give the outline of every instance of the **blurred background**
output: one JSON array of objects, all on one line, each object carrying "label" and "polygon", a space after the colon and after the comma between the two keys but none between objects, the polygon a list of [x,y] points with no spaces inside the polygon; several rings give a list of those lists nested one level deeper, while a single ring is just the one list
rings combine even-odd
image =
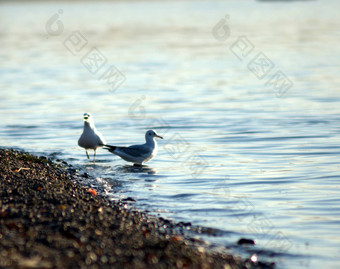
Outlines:
[{"label": "blurred background", "polygon": [[[258,258],[276,262],[282,268],[338,268],[340,253],[340,191],[339,187],[340,177],[340,79],[339,74],[340,2],[335,0],[313,1],[255,1],[251,0],[209,1],[0,1],[0,146],[19,148],[64,160],[97,178],[97,182],[88,182],[103,186],[106,195],[112,199],[131,197],[136,201],[133,206],[160,216],[214,228],[213,236],[202,233],[201,237],[214,244],[223,245],[247,257],[257,252]],[[98,151],[96,165],[88,161],[84,151],[76,145],[83,128],[83,112],[92,113],[97,128],[111,145],[143,144],[145,129],[153,128],[166,139],[159,142],[159,155],[143,169],[134,169],[119,158],[102,150]],[[233,243],[242,237],[256,239],[257,247],[237,248]]]}]

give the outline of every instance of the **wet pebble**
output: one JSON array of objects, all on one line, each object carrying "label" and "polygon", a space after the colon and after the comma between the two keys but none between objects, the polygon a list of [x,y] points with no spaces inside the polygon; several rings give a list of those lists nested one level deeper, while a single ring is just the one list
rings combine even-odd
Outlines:
[{"label": "wet pebble", "polygon": [[[11,268],[141,268],[175,268],[179,266],[189,268],[243,268],[250,262],[228,254],[211,251],[200,245],[195,246],[195,241],[188,238],[183,230],[194,228],[190,222],[174,223],[168,220],[150,216],[143,212],[129,210],[124,203],[109,201],[97,194],[94,186],[89,193],[87,188],[77,185],[76,169],[70,168],[64,169],[45,158],[38,158],[23,152],[0,149],[0,267]],[[266,264],[256,263],[254,268],[268,268]],[[81,178],[91,178],[87,173],[83,173]],[[29,168],[18,172],[20,167]],[[134,202],[133,198],[129,197],[127,201]]]},{"label": "wet pebble", "polygon": [[250,239],[242,238],[238,240],[237,244],[240,245],[254,245],[256,244],[254,240]]}]

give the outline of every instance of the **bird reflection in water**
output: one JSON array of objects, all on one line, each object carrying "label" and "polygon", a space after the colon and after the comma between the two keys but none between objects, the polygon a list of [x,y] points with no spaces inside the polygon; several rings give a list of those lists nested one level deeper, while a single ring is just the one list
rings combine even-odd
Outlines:
[{"label": "bird reflection in water", "polygon": [[123,173],[146,173],[150,175],[154,175],[157,174],[157,170],[148,166],[144,165],[139,166],[133,165],[125,165],[121,167],[117,170]]}]

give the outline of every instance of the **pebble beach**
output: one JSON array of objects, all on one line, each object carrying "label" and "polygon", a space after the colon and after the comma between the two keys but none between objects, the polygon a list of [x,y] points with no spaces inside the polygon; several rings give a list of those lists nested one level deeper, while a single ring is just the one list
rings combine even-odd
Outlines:
[{"label": "pebble beach", "polygon": [[96,190],[75,184],[75,176],[65,168],[44,157],[36,157],[24,152],[6,149],[1,149],[0,155],[0,268],[7,268],[274,268],[274,264],[270,264],[240,258],[227,253],[215,252],[199,240],[189,237],[183,232],[180,224],[130,209],[120,201],[112,202],[97,194]]}]

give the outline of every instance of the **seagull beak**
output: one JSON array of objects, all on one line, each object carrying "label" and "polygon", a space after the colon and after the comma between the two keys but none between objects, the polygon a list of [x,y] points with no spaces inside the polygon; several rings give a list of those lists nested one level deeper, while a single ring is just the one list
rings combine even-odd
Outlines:
[{"label": "seagull beak", "polygon": [[163,137],[159,135],[157,135],[155,136],[161,139],[163,139]]}]

